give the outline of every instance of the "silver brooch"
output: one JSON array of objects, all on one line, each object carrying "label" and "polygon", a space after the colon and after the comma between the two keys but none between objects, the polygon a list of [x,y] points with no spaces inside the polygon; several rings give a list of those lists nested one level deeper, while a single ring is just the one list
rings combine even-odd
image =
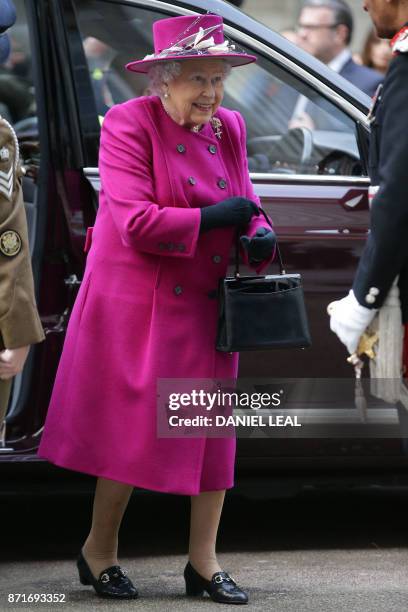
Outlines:
[{"label": "silver brooch", "polygon": [[222,127],[222,123],[220,119],[216,117],[213,117],[211,120],[211,124],[213,129],[215,133],[215,136],[219,139],[221,139],[222,132],[221,127]]}]

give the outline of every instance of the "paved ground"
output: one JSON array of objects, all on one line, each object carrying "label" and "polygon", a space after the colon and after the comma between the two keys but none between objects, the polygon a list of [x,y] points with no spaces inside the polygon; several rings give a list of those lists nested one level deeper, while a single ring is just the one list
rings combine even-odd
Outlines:
[{"label": "paved ground", "polygon": [[[408,608],[408,537],[406,527],[408,494],[403,490],[394,495],[351,493],[305,494],[292,499],[246,498],[237,491],[227,496],[219,536],[219,557],[221,564],[249,594],[250,600],[246,610],[273,610],[284,612],[406,612]],[[113,603],[94,596],[92,588],[80,585],[75,568],[75,558],[87,531],[92,498],[88,491],[75,495],[52,491],[35,494],[35,487],[30,490],[0,497],[0,519],[4,528],[0,539],[0,611],[64,609],[87,612],[93,610],[158,610],[162,612],[201,611],[220,609],[209,598],[187,599],[184,594],[183,569],[187,558],[189,499],[182,496],[139,494],[133,496],[121,531],[121,562],[140,590],[140,599],[132,602]],[[64,593],[66,604],[8,604],[7,593],[40,593]]]},{"label": "paved ground", "polygon": [[[333,612],[403,612],[408,606],[407,551],[395,549],[384,550],[375,549],[362,551],[319,550],[221,554],[220,558],[224,566],[242,587],[246,587],[251,601],[244,609],[300,612],[312,611]],[[188,600],[184,595],[184,582],[182,575],[185,559],[181,556],[162,556],[135,560],[122,557],[122,561],[141,593],[138,601],[114,603],[94,597],[92,588],[80,586],[72,561],[17,563],[12,563],[2,572],[1,589],[3,599],[0,610],[18,610],[65,609],[78,611],[99,610],[117,611],[134,609],[170,611],[194,610],[201,611],[213,610],[218,606],[207,597]],[[42,605],[36,604],[14,605],[5,603],[4,596],[9,590],[26,594],[36,592],[65,593],[67,603]]]}]

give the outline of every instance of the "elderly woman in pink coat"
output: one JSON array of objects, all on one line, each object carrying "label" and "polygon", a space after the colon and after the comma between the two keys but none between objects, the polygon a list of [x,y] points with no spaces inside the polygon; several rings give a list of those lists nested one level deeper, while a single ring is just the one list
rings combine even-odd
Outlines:
[{"label": "elderly woman in pink coat", "polygon": [[216,537],[226,489],[233,487],[236,437],[164,438],[156,434],[156,383],[161,378],[204,378],[231,379],[237,376],[238,354],[216,352],[217,299],[216,290],[219,281],[225,274],[237,227],[244,235],[246,261],[259,273],[273,256],[275,235],[264,227],[248,173],[245,124],[239,113],[221,107],[225,80],[231,68],[256,60],[224,40],[222,18],[212,15],[166,18],[153,24],[155,53],[127,65],[127,69],[148,74],[154,95],[130,100],[109,110],[102,125],[99,160],[101,187],[99,207],[93,231],[88,231],[86,270],[70,321],[38,455],[59,466],[97,476],[91,529],[77,561],[81,583],[92,585],[98,595],[113,598],[136,598],[139,592],[117,562],[118,532],[133,487],[191,496],[191,524],[188,561],[184,571],[187,596],[202,595],[205,590],[216,603],[247,603],[248,596],[216,561]]}]

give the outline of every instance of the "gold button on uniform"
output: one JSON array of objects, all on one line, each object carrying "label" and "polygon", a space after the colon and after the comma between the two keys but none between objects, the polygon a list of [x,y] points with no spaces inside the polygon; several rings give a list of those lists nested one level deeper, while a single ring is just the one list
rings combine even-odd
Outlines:
[{"label": "gold button on uniform", "polygon": [[225,189],[227,184],[226,180],[225,179],[221,179],[218,181],[218,185],[221,189]]},{"label": "gold button on uniform", "polygon": [[195,185],[196,183],[196,179],[192,176],[191,175],[188,179],[188,181],[191,185]]},{"label": "gold button on uniform", "polygon": [[181,286],[178,286],[174,287],[174,292],[176,295],[180,295],[182,292],[182,288]]},{"label": "gold button on uniform", "polygon": [[177,151],[180,153],[184,153],[186,151],[186,147],[182,144],[178,144],[177,147]]},{"label": "gold button on uniform", "polygon": [[5,230],[0,236],[0,252],[4,255],[8,257],[13,257],[17,255],[21,251],[22,243],[20,235],[14,230]]},{"label": "gold button on uniform", "polygon": [[211,154],[216,154],[217,150],[217,147],[214,145],[212,144],[208,146],[208,149]]},{"label": "gold button on uniform", "polygon": [[220,255],[215,255],[212,257],[212,261],[217,264],[221,262],[222,259]]}]

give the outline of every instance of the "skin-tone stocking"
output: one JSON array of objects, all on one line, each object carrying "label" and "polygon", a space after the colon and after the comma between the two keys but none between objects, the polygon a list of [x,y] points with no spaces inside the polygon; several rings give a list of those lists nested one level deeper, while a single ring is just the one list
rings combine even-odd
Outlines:
[{"label": "skin-tone stocking", "polygon": [[118,547],[118,535],[121,522],[134,487],[122,483],[98,477],[95,493],[93,508],[92,524],[91,529],[82,549],[82,553],[96,580],[102,571],[113,565],[118,565],[117,553]]},{"label": "skin-tone stocking", "polygon": [[207,491],[195,496],[191,496],[191,509],[190,528],[189,551],[189,560],[196,571],[207,580],[211,580],[213,573],[221,570],[216,558],[216,541],[218,528],[225,495],[225,490],[219,490],[215,491]]}]

